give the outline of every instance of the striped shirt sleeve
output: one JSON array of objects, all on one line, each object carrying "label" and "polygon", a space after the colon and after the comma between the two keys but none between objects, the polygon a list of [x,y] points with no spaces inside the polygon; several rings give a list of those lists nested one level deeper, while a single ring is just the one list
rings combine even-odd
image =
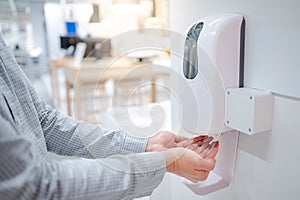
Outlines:
[{"label": "striped shirt sleeve", "polygon": [[1,116],[0,123],[1,138],[0,139],[0,158],[1,162],[0,169],[0,199],[131,199],[151,194],[161,181],[165,172],[165,161],[163,155],[158,152],[123,155],[116,155],[105,158],[97,159],[67,159],[52,161],[43,158],[29,141],[20,136],[12,126]]}]

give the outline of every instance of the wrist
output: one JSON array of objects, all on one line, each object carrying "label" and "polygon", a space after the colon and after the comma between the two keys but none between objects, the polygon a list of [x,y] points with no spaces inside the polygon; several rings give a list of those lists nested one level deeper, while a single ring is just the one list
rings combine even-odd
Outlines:
[{"label": "wrist", "polygon": [[177,174],[176,173],[176,168],[178,168],[178,159],[183,155],[186,150],[185,148],[177,147],[179,148],[174,148],[166,150],[162,152],[165,158],[166,164],[166,171],[169,172]]},{"label": "wrist", "polygon": [[169,151],[167,150],[165,151],[162,152],[162,153],[165,159],[166,165],[166,171],[168,172],[172,172],[174,168],[174,164],[173,163],[175,162],[172,162],[172,157]]},{"label": "wrist", "polygon": [[153,151],[153,147],[152,149],[153,145],[153,141],[151,140],[154,140],[150,137],[149,136],[146,147],[145,152],[149,152]]},{"label": "wrist", "polygon": [[162,151],[162,148],[160,144],[159,143],[159,142],[155,136],[151,136],[153,137],[149,137],[148,140],[146,147],[145,152]]}]

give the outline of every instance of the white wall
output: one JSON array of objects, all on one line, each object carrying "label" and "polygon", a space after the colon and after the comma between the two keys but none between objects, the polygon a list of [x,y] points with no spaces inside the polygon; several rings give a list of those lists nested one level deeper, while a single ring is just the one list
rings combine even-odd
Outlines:
[{"label": "white wall", "polygon": [[[225,12],[235,12],[243,14],[246,20],[246,43],[245,66],[245,86],[269,90],[275,93],[273,124],[272,131],[253,136],[240,135],[236,169],[234,180],[231,186],[227,188],[206,196],[198,196],[193,193],[176,178],[168,176],[162,186],[164,190],[159,189],[153,194],[153,199],[162,199],[159,194],[164,195],[171,194],[170,199],[179,199],[242,200],[265,200],[300,199],[300,152],[298,148],[300,139],[300,99],[289,97],[283,95],[299,97],[300,76],[300,14],[299,10],[300,2],[296,0],[288,0],[284,1],[278,0],[206,0],[172,0],[171,5],[171,30],[183,33],[187,27],[200,18],[208,15]],[[175,121],[177,116],[172,116]]]},{"label": "white wall", "polygon": [[185,186],[181,184],[179,180],[174,178],[170,183],[171,187],[169,191],[163,192],[171,192],[173,200],[189,199],[190,200],[196,199],[209,200],[278,200],[287,199],[285,200],[299,199],[300,193],[299,187],[300,183],[300,177],[299,145],[300,137],[299,135],[300,125],[299,121],[300,117],[300,101],[287,98],[276,95],[274,109],[273,128],[272,132],[266,132],[260,135],[250,136],[240,135],[238,152],[235,175],[233,183],[230,187],[206,196],[197,196]]},{"label": "white wall", "polygon": [[[48,49],[49,55],[50,58],[61,57],[61,53],[60,44],[60,40],[59,36],[65,34],[64,19],[62,15],[62,9],[60,4],[58,3],[46,3],[44,7],[45,16],[45,20],[47,32]],[[56,14],[54,16],[53,12],[54,13]]]}]

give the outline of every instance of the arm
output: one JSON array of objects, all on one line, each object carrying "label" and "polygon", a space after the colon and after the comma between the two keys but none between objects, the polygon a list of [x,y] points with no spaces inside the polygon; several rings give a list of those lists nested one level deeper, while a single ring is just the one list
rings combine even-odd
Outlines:
[{"label": "arm", "polygon": [[99,125],[92,124],[74,119],[59,112],[43,102],[32,86],[28,79],[26,79],[30,94],[43,131],[47,147],[48,150],[56,153],[62,155],[75,156],[89,158],[102,158],[116,154],[123,154],[123,155],[134,152],[136,153],[141,152],[145,152],[147,142],[147,138],[142,138],[129,135],[120,130],[112,131],[105,129]]},{"label": "arm", "polygon": [[19,135],[15,129],[0,115],[0,199],[18,199],[22,198],[29,199],[131,199],[148,195],[156,188],[161,181],[166,170],[166,164],[168,171],[187,178],[193,181],[198,181],[205,180],[210,172],[214,167],[215,162],[214,157],[217,152],[217,148],[210,154],[208,159],[200,159],[198,154],[193,151],[181,147],[177,148],[172,148],[162,152],[156,152],[113,156],[102,159],[80,159],[49,161],[42,157],[31,143]]},{"label": "arm", "polygon": [[116,154],[121,154],[123,155],[134,152],[145,152],[147,142],[147,138],[141,138],[129,135],[120,130],[111,131],[106,129],[99,125],[92,124],[74,119],[59,112],[42,102],[39,102],[36,107],[46,141],[47,149],[61,155],[65,155],[89,158],[102,158]]},{"label": "arm", "polygon": [[20,136],[16,131],[5,119],[0,116],[0,131],[1,135],[0,140],[0,199],[17,199],[21,198],[32,199],[124,199],[131,199],[151,194],[154,189],[161,181],[165,172],[165,160],[162,154],[157,152],[126,155],[113,156],[103,159],[78,159],[55,161],[46,161],[37,151],[31,143]]}]

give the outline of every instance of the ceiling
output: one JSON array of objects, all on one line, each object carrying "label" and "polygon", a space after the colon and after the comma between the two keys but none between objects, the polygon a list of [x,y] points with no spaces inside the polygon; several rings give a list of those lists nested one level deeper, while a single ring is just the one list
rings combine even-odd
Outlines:
[{"label": "ceiling", "polygon": [[55,2],[59,2],[59,0],[0,0],[0,20],[9,20],[21,18],[27,15],[30,11],[30,4],[37,3]]},{"label": "ceiling", "polygon": [[[0,20],[14,20],[18,19],[19,20],[23,20],[27,17],[29,12],[31,11],[30,8],[30,4],[38,3],[55,2],[73,3],[86,2],[92,3],[94,2],[98,3],[106,0],[0,0]],[[138,2],[138,0],[113,0],[114,3],[134,3]]]}]

